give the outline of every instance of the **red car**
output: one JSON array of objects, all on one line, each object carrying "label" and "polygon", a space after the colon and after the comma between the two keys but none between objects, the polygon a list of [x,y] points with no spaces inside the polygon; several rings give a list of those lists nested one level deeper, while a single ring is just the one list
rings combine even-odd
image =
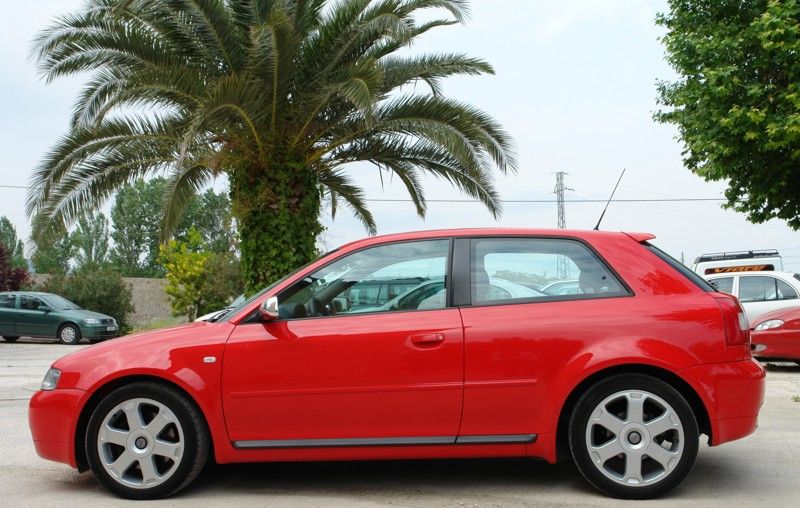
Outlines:
[{"label": "red car", "polygon": [[755,324],[752,334],[752,342],[758,345],[755,350],[754,356],[763,361],[785,360],[794,361],[800,366],[800,307],[793,307],[770,312],[761,316]]},{"label": "red car", "polygon": [[[370,238],[344,246],[269,287],[217,320],[131,336],[87,348],[55,361],[30,403],[29,422],[38,455],[84,470],[91,469],[106,489],[126,498],[156,498],[171,495],[192,482],[210,458],[219,463],[277,461],[394,459],[462,457],[539,457],[551,462],[571,457],[588,481],[606,494],[626,498],[650,498],[664,494],[684,480],[696,458],[701,433],[715,446],[753,433],[764,394],[765,370],[751,356],[748,323],[736,298],[718,292],[690,270],[648,243],[653,235],[559,230],[474,229],[418,232]],[[535,289],[560,280],[579,280],[578,294],[549,295]],[[392,280],[404,281],[395,292],[381,290]],[[384,305],[405,290],[401,305]]]}]

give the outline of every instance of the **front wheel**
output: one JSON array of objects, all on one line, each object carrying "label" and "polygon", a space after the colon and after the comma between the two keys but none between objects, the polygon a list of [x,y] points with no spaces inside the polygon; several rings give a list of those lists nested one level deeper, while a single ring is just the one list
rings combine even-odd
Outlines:
[{"label": "front wheel", "polygon": [[69,345],[75,345],[79,343],[82,337],[81,333],[80,328],[73,324],[69,323],[64,325],[59,329],[58,336],[59,340],[62,344]]},{"label": "front wheel", "polygon": [[626,374],[611,377],[595,384],[579,399],[572,413],[568,430],[571,453],[578,468],[587,481],[606,494],[624,499],[649,499],[664,495],[682,482],[690,471],[695,461],[699,444],[699,432],[696,419],[690,406],[681,394],[667,383],[651,376],[636,374]]},{"label": "front wheel", "polygon": [[208,430],[202,415],[193,402],[174,388],[154,383],[140,382],[127,385],[112,392],[96,408],[89,422],[85,438],[86,455],[93,472],[103,486],[117,495],[129,499],[155,499],[167,497],[181,490],[194,480],[205,465],[209,452]]},{"label": "front wheel", "polygon": [[12,343],[17,341],[20,338],[17,336],[4,336],[2,337],[4,341]]}]

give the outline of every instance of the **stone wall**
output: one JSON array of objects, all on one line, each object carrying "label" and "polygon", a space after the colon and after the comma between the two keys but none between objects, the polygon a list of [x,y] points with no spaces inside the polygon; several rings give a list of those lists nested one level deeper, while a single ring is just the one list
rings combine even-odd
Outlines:
[{"label": "stone wall", "polygon": [[[126,277],[122,279],[130,286],[132,294],[132,300],[135,310],[128,318],[131,325],[136,326],[146,325],[155,321],[171,318],[171,308],[164,289],[167,284],[166,279],[148,278],[134,278]],[[32,274],[31,277],[37,285],[45,282],[51,276],[46,274]]]}]

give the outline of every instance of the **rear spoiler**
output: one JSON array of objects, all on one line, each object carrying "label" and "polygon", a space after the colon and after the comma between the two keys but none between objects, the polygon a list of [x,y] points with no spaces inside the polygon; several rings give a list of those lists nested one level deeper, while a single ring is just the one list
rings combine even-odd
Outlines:
[{"label": "rear spoiler", "polygon": [[650,233],[623,232],[623,233],[639,243],[643,243],[656,238],[656,236]]}]

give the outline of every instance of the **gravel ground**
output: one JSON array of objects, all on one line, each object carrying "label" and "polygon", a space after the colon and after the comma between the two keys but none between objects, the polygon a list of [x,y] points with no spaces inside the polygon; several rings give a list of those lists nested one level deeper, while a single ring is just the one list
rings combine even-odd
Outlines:
[{"label": "gravel ground", "polygon": [[[618,506],[621,501],[605,498],[588,487],[571,464],[550,465],[540,460],[496,460],[422,461],[274,464],[209,466],[195,486],[168,500],[153,503],[168,506],[290,506],[295,507],[430,506]],[[772,364],[768,366],[767,397],[755,435],[713,449],[702,445],[693,473],[670,497],[649,503],[667,506],[749,506],[768,504],[772,507],[797,505],[800,498],[800,404],[791,398],[800,395],[800,368],[792,364]],[[27,404],[51,361],[78,348],[22,339],[17,344],[0,343],[0,506],[119,506],[137,504],[115,498],[106,492],[89,473],[79,474],[68,466],[39,459],[34,450],[27,425]]]}]

